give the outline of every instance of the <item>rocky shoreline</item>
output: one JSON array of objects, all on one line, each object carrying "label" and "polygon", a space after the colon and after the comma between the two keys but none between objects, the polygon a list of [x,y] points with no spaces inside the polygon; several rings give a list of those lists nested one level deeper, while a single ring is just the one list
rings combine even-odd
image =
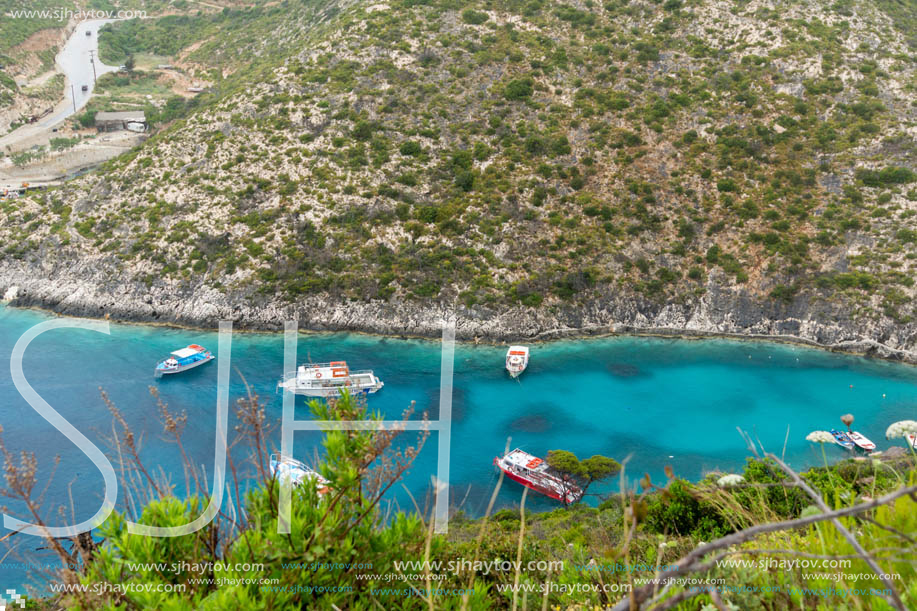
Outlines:
[{"label": "rocky shoreline", "polygon": [[232,320],[238,330],[281,331],[285,320],[296,319],[303,331],[353,331],[400,337],[440,337],[444,318],[455,315],[458,340],[491,342],[534,341],[621,334],[695,338],[714,337],[790,342],[831,350],[917,364],[917,324],[896,324],[890,320],[861,322],[852,319],[844,306],[819,299],[817,295],[800,295],[791,303],[758,300],[743,290],[709,283],[706,293],[692,302],[657,304],[636,296],[610,295],[579,306],[496,309],[458,305],[454,310],[443,303],[352,301],[314,296],[292,303],[281,303],[256,293],[228,295],[205,285],[193,289],[160,283],[149,288],[142,284],[113,278],[108,282],[78,280],[76,275],[36,274],[36,268],[0,263],[0,295],[9,306],[46,309],[62,315],[97,318],[144,324],[163,324],[214,329],[220,320]]}]

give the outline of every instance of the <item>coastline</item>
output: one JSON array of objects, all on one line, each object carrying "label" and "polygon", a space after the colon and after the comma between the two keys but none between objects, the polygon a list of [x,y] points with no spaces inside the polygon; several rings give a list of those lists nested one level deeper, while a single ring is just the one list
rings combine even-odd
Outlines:
[{"label": "coastline", "polygon": [[7,263],[0,268],[0,298],[9,307],[38,309],[60,315],[110,320],[128,324],[214,330],[220,320],[232,320],[238,332],[282,332],[283,320],[299,320],[300,332],[350,332],[408,339],[438,339],[446,315],[456,317],[456,340],[473,343],[543,342],[615,336],[662,337],[685,339],[724,339],[794,344],[829,351],[917,365],[917,328],[914,324],[865,326],[852,320],[838,317],[838,312],[815,309],[803,301],[785,306],[785,312],[774,312],[775,304],[758,303],[749,295],[713,286],[704,297],[691,304],[655,304],[617,297],[559,309],[515,307],[497,309],[449,307],[442,303],[390,302],[354,302],[312,296],[295,303],[279,304],[266,297],[240,294],[231,297],[204,285],[194,292],[185,288],[169,294],[167,286],[149,288],[126,284],[105,289],[94,283],[29,276],[21,269],[11,274]]}]

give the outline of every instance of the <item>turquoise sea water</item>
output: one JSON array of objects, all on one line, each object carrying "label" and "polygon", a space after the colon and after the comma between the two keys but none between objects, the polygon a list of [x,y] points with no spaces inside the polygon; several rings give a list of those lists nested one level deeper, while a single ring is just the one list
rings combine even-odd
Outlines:
[{"label": "turquoise sea water", "polygon": [[[475,516],[483,512],[496,479],[492,461],[508,442],[540,456],[552,449],[567,449],[582,457],[598,453],[628,460],[628,474],[635,479],[647,471],[658,484],[664,482],[664,466],[671,465],[679,476],[695,480],[714,469],[740,470],[749,451],[736,428],[749,432],[769,450],[782,453],[798,469],[821,462],[821,451],[803,439],[813,429],[841,428],[840,415],[850,412],[856,416],[855,428],[886,449],[884,431],[891,421],[917,417],[917,368],[793,346],[751,342],[620,337],[532,344],[530,367],[517,382],[508,378],[502,367],[506,346],[456,345],[451,456],[452,504]],[[217,333],[173,328],[111,324],[110,336],[83,330],[54,330],[35,339],[24,357],[26,379],[52,406],[101,448],[111,432],[112,417],[99,396],[103,388],[142,440],[142,455],[148,464],[170,473],[179,492],[185,487],[177,448],[163,438],[155,401],[147,390],[154,385],[171,409],[189,415],[183,443],[190,458],[213,474],[217,363],[157,381],[152,376],[154,363],[170,351],[197,342],[217,353]],[[56,455],[61,460],[44,500],[51,523],[61,523],[52,509],[64,504],[69,510],[71,493],[77,522],[94,514],[102,497],[102,476],[87,457],[29,407],[13,386],[9,372],[9,356],[18,337],[33,325],[52,317],[44,313],[0,307],[0,422],[8,449],[37,452],[39,460],[39,489],[53,470]],[[413,400],[417,410],[438,418],[440,342],[337,333],[299,335],[299,361],[347,360],[353,369],[371,368],[385,381],[385,389],[369,398],[369,406],[395,420]],[[281,397],[274,389],[282,371],[283,335],[239,333],[233,335],[231,405],[244,393],[243,376],[265,402],[267,417],[278,425],[271,440],[279,448]],[[406,487],[422,507],[429,499],[430,477],[436,470],[436,432],[431,437],[402,486],[393,488],[388,501],[391,508],[413,509]],[[317,452],[319,433],[296,433],[295,454],[308,460]],[[9,563],[36,557],[37,540],[21,536]],[[508,481],[499,493],[498,506],[517,505],[522,488]],[[0,564],[0,585],[22,584],[26,571]],[[530,495],[527,504],[536,510],[555,507],[554,501]],[[297,418],[309,418],[303,397],[297,398]],[[26,517],[14,502],[2,501],[16,517]],[[603,493],[617,486],[617,482],[590,488],[590,492]],[[828,458],[842,458],[843,450],[831,447]],[[404,433],[403,442],[414,442],[416,433]]]}]

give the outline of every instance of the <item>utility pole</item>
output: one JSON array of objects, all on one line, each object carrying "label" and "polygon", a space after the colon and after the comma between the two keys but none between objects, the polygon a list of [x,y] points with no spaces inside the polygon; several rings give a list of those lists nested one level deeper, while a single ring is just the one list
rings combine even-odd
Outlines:
[{"label": "utility pole", "polygon": [[71,84],[71,92],[74,110],[74,115],[77,111],[77,107],[75,97],[75,89],[73,84]]},{"label": "utility pole", "polygon": [[90,56],[90,62],[92,66],[94,78],[94,84],[95,84],[97,80],[95,64],[94,63],[94,50],[89,50]]}]

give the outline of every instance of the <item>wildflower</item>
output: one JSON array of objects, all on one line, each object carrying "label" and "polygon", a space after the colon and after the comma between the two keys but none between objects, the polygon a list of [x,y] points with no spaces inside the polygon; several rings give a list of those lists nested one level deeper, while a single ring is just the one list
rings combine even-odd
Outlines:
[{"label": "wildflower", "polygon": [[830,432],[824,431],[814,431],[806,436],[806,440],[816,443],[832,443],[835,441],[833,436]]},{"label": "wildflower", "polygon": [[908,434],[917,434],[917,421],[911,420],[903,420],[894,423],[887,428],[886,435],[886,439],[891,439],[903,437]]},{"label": "wildflower", "polygon": [[841,417],[841,421],[847,426],[848,432],[850,432],[852,423],[854,422],[854,416],[851,414],[846,414]]},{"label": "wildflower", "polygon": [[744,482],[745,478],[741,475],[735,474],[728,474],[719,478],[717,481],[718,486],[723,487],[730,487],[738,485]]},{"label": "wildflower", "polygon": [[800,513],[800,517],[803,518],[819,515],[823,512],[815,505],[809,505]]}]

